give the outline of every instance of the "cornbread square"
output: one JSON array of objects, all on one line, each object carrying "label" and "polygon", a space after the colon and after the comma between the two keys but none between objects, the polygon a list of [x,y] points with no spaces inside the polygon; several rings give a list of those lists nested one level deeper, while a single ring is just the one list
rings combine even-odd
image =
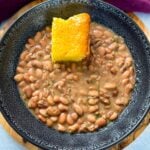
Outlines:
[{"label": "cornbread square", "polygon": [[62,61],[79,61],[86,57],[89,53],[89,40],[90,22],[90,18],[89,14],[86,13],[83,13],[73,16],[66,20],[59,18],[53,18],[52,27],[52,49],[51,53],[52,59],[53,62]]}]

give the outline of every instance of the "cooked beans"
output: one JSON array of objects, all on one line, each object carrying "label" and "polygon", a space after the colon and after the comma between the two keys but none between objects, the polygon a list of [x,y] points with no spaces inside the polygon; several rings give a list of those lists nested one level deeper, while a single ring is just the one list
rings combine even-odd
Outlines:
[{"label": "cooked beans", "polygon": [[14,78],[17,83],[22,98],[37,118],[48,126],[56,129],[62,132],[91,132],[106,125],[111,121],[115,120],[124,108],[129,102],[132,90],[134,88],[135,76],[133,61],[128,49],[123,39],[110,30],[101,25],[93,23],[91,24],[90,39],[90,50],[91,48],[90,56],[80,62],[53,63],[50,56],[51,44],[51,29],[48,27],[41,32],[37,32],[35,36],[29,39],[24,50],[20,56],[20,60],[16,69],[16,74]]}]

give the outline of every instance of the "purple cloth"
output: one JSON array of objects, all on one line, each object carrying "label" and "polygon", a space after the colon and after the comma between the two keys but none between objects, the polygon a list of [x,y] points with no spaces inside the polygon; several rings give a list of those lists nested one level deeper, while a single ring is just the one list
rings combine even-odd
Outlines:
[{"label": "purple cloth", "polygon": [[[118,7],[123,10],[129,12],[136,11],[145,12],[149,12],[150,14],[150,0],[104,0]],[[11,16],[18,10],[23,6],[29,2],[33,0],[0,0],[0,23],[4,20],[10,17]]]},{"label": "purple cloth", "polygon": [[23,6],[32,0],[0,0],[0,23],[4,20],[8,18],[12,15]]},{"label": "purple cloth", "polygon": [[105,0],[108,2],[125,11],[130,12],[136,11],[150,13],[150,0]]}]

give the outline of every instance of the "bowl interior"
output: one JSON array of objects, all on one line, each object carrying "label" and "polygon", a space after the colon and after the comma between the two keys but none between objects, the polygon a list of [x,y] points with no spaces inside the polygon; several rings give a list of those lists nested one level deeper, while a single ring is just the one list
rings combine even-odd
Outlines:
[{"label": "bowl interior", "polygon": [[[2,113],[14,129],[25,138],[31,142],[45,149],[56,149],[60,148],[71,149],[75,148],[77,149],[81,148],[90,149],[102,149],[112,145],[120,140],[130,133],[139,123],[149,109],[149,85],[150,51],[149,44],[141,30],[133,23],[133,21],[117,9],[106,3],[96,0],[90,2],[87,0],[71,0],[73,1],[59,0],[56,1],[50,0],[37,6],[30,10],[17,20],[8,31],[3,38],[0,44],[0,95],[1,93],[0,101],[2,108]],[[81,133],[75,134],[61,133],[48,127],[36,119],[29,111],[24,104],[19,95],[16,83],[13,79],[18,61],[21,53],[28,38],[35,35],[36,32],[43,29],[47,25],[51,26],[52,18],[55,17],[67,18],[75,14],[81,13],[82,12],[86,12],[90,14],[93,22],[101,23],[123,37],[130,50],[131,53],[134,60],[136,72],[136,84],[132,96],[132,100],[116,121],[97,131],[92,133]]]}]

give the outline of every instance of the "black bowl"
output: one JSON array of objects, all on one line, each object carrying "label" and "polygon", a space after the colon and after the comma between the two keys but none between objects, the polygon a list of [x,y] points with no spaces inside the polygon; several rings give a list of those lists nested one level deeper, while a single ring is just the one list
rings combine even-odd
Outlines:
[{"label": "black bowl", "polygon": [[[10,28],[3,38],[0,44],[0,101],[2,113],[10,125],[23,137],[32,143],[44,149],[84,149],[93,150],[104,149],[109,147],[123,139],[137,127],[148,111],[150,106],[150,88],[150,47],[148,42],[142,31],[139,28],[131,19],[118,9],[110,5],[99,0],[90,0],[92,1],[84,0],[49,0],[33,8],[20,17]],[[110,28],[115,32],[123,37],[131,52],[135,63],[136,75],[136,85],[132,95],[132,99],[129,104],[121,114],[118,119],[101,129],[92,133],[81,133],[75,134],[61,133],[53,129],[49,128],[35,118],[25,106],[19,95],[16,83],[13,79],[18,61],[21,53],[28,38],[46,26],[51,25],[52,17],[59,17],[66,18],[75,14],[81,13],[82,12],[86,12],[90,14],[93,21],[100,23]]]}]

